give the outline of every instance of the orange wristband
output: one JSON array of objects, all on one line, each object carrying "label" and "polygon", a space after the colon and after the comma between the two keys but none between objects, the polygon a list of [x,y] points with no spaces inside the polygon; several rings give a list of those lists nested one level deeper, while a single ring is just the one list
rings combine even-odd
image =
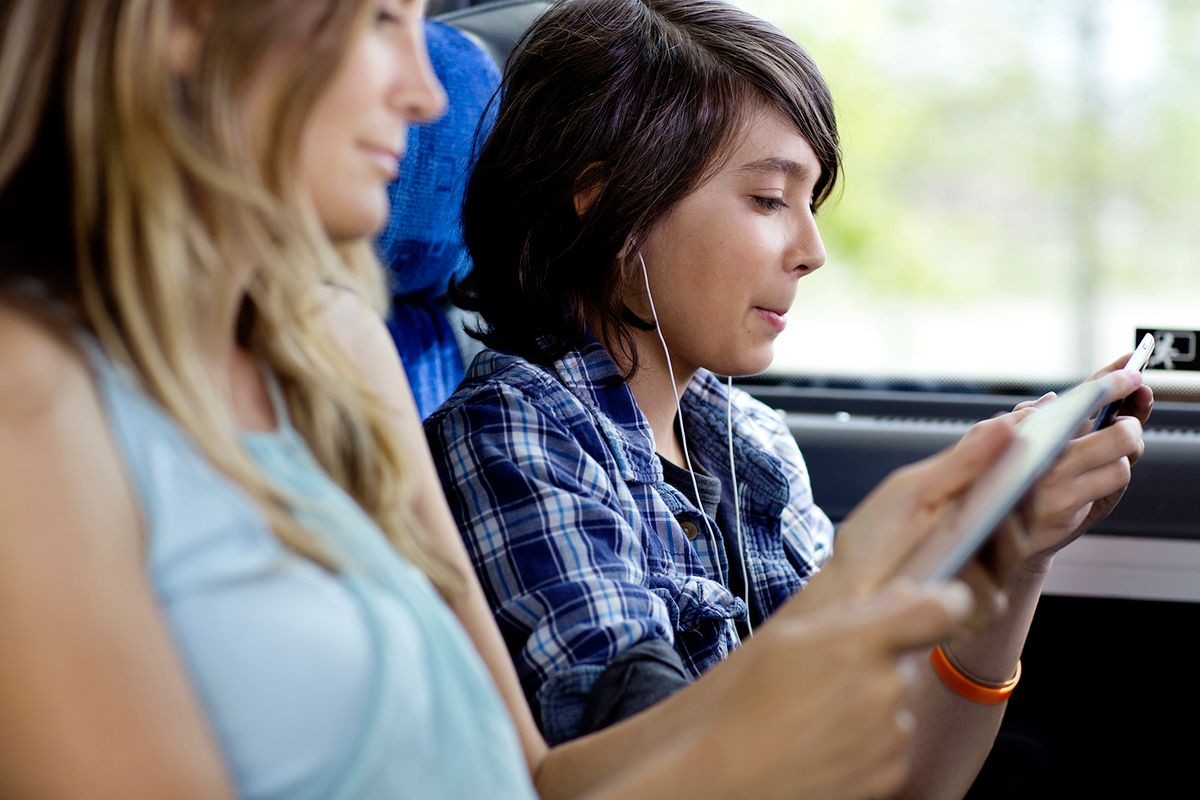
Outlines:
[{"label": "orange wristband", "polygon": [[1007,700],[1020,680],[1023,668],[1019,659],[1014,676],[1000,685],[990,685],[982,683],[967,675],[946,655],[941,646],[937,644],[930,655],[930,662],[935,672],[947,687],[962,697],[973,702],[986,705],[995,705]]}]

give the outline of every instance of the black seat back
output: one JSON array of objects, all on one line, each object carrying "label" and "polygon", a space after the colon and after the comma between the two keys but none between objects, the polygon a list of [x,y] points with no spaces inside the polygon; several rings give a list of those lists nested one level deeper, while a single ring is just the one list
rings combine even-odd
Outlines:
[{"label": "black seat back", "polygon": [[552,4],[546,0],[499,0],[493,2],[452,11],[436,16],[438,20],[452,25],[479,44],[495,61],[497,65],[503,68],[512,48],[537,17]]}]

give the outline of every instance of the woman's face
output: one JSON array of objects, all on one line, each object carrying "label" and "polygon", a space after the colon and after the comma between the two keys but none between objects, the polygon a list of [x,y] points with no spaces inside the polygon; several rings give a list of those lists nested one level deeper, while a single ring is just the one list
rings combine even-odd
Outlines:
[{"label": "woman's face", "polygon": [[447,102],[429,61],[425,45],[422,16],[423,0],[376,0],[369,21],[350,44],[340,68],[312,110],[301,138],[299,173],[301,184],[310,194],[318,215],[334,241],[358,239],[372,234],[384,224],[388,213],[387,184],[397,176],[409,124],[431,120],[441,114]]},{"label": "woman's face", "polygon": [[[786,325],[786,315],[793,302],[798,280],[823,265],[826,256],[810,205],[821,167],[808,143],[781,114],[763,107],[750,115],[745,132],[726,163],[713,178],[679,202],[641,244],[659,324],[678,369],[706,368],[722,374],[743,375],[762,371],[772,362],[774,342]],[[631,308],[650,318],[638,264],[626,293]]]}]

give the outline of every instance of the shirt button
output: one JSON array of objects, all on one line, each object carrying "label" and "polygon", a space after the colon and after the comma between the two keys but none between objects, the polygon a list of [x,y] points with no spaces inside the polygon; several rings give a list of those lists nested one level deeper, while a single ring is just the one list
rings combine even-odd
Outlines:
[{"label": "shirt button", "polygon": [[695,540],[698,534],[698,528],[692,521],[682,521],[681,525],[688,540]]}]

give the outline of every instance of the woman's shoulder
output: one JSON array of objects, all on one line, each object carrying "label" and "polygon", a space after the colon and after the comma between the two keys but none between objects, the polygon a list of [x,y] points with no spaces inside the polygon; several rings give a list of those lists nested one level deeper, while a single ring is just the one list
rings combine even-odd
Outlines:
[{"label": "woman's shoulder", "polygon": [[[101,531],[124,531],[137,541],[137,512],[117,449],[113,441],[102,400],[85,356],[70,334],[32,312],[0,303],[0,508],[23,509],[13,524],[38,525],[38,519],[52,512],[59,521],[69,517],[92,522],[71,527],[73,537]],[[8,496],[15,504],[3,501]]]},{"label": "woman's shoulder", "polygon": [[[410,391],[393,344],[381,317],[356,293],[334,286],[321,287],[318,297],[334,339],[381,397],[393,396],[399,391]],[[445,403],[430,416],[426,424],[442,417],[454,409],[470,405],[490,405],[503,397],[524,398],[539,408],[561,396],[562,384],[555,379],[553,371],[515,355],[485,349],[476,356],[462,383]]]},{"label": "woman's shoulder", "polygon": [[94,416],[100,412],[100,403],[85,356],[70,334],[36,313],[0,302],[0,427],[12,435],[27,437],[47,434],[63,426],[74,426],[74,421],[84,416]]}]

